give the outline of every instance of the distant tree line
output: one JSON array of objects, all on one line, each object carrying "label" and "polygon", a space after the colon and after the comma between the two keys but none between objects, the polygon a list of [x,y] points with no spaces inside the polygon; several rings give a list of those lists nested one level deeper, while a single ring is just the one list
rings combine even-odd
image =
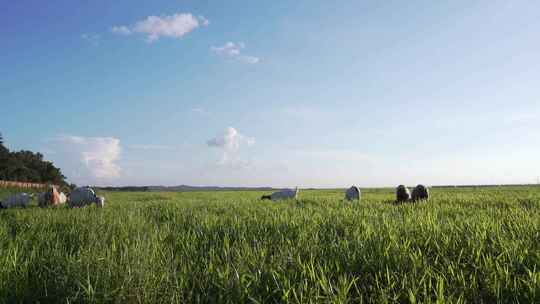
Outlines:
[{"label": "distant tree line", "polygon": [[49,183],[63,186],[67,185],[66,181],[66,177],[62,174],[60,169],[54,166],[52,162],[44,160],[42,154],[24,150],[15,152],[11,152],[4,144],[2,135],[0,132],[0,180],[37,183]]},{"label": "distant tree line", "polygon": [[145,186],[139,186],[141,187],[133,186],[128,186],[124,187],[99,187],[100,190],[111,191],[131,192],[145,192],[149,191],[149,187]]}]

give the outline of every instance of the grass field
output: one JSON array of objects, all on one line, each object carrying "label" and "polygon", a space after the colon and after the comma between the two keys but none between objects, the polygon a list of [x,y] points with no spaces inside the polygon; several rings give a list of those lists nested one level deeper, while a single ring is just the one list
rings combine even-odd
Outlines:
[{"label": "grass field", "polygon": [[[394,206],[392,190],[364,190],[361,203],[347,203],[342,200],[343,191],[313,191],[301,192],[299,201],[273,202],[257,200],[261,192],[154,193],[100,193],[108,197],[104,210],[93,207],[77,210],[63,208],[43,210],[36,207],[22,209],[0,210],[0,298],[2,302],[81,303],[276,303],[540,303],[540,187],[496,187],[433,189],[431,202]],[[6,190],[0,190],[0,199],[6,196]]]}]

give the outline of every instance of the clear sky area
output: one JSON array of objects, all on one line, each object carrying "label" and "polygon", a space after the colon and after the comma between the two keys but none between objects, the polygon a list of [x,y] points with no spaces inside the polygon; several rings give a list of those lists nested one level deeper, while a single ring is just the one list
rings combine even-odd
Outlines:
[{"label": "clear sky area", "polygon": [[196,185],[302,187],[347,187],[354,184],[362,187],[408,185],[538,183],[540,178],[540,1],[326,1],[318,0],[234,1],[34,0],[0,1],[0,130],[9,149],[39,151],[61,168],[71,183],[98,185]]}]

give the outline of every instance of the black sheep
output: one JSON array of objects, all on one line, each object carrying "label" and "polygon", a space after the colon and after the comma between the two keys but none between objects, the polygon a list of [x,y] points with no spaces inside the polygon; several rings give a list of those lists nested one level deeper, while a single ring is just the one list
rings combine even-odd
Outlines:
[{"label": "black sheep", "polygon": [[429,198],[429,192],[428,188],[423,185],[419,184],[413,189],[412,194],[412,200],[416,202],[416,201],[423,200],[428,200]]},{"label": "black sheep", "polygon": [[405,202],[409,201],[411,196],[410,193],[409,189],[403,185],[399,185],[396,190],[396,202],[400,203],[401,202]]}]

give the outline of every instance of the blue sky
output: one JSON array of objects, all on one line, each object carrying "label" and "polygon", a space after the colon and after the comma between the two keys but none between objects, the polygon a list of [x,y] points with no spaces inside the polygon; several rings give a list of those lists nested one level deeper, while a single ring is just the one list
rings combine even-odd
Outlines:
[{"label": "blue sky", "polygon": [[10,149],[38,150],[61,167],[68,179],[79,184],[118,185],[198,185],[304,187],[393,186],[400,184],[472,184],[535,183],[540,176],[540,28],[540,3],[533,1],[452,1],[447,3],[428,1],[287,1],[36,1],[0,1],[0,111],[2,115],[0,129]]}]

